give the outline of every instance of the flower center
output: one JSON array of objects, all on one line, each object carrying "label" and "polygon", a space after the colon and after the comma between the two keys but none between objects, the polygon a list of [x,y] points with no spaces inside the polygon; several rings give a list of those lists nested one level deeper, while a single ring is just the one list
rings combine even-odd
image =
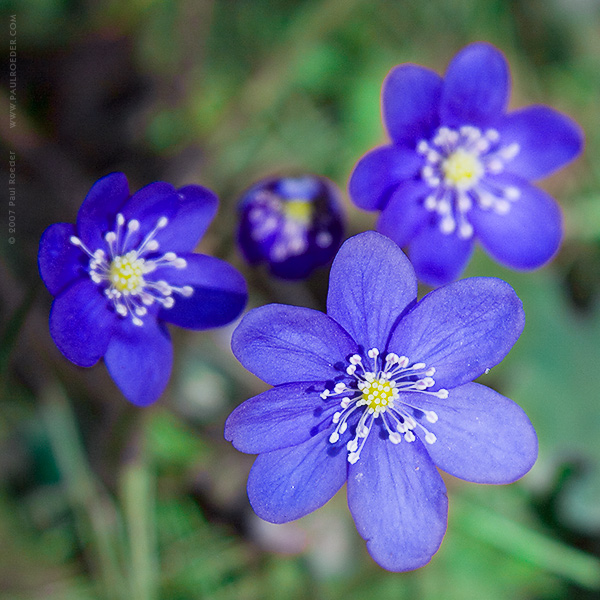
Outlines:
[{"label": "flower center", "polygon": [[367,367],[363,363],[363,357],[357,354],[351,356],[345,371],[351,378],[348,383],[341,381],[336,383],[332,389],[326,389],[320,394],[323,399],[335,396],[343,396],[340,402],[341,410],[334,414],[333,422],[336,426],[329,438],[329,443],[336,444],[348,429],[348,423],[351,416],[360,414],[356,423],[354,437],[347,442],[348,460],[352,465],[358,460],[362,449],[375,421],[379,419],[391,442],[396,445],[402,441],[412,442],[416,439],[415,432],[429,444],[435,443],[437,438],[421,421],[436,423],[439,418],[434,411],[421,408],[406,397],[400,395],[406,392],[417,392],[442,399],[448,398],[449,392],[443,388],[433,392],[429,388],[436,386],[434,381],[435,367],[428,367],[423,363],[411,363],[407,357],[389,353],[383,359],[376,347],[367,352]]},{"label": "flower center", "polygon": [[138,293],[143,289],[145,282],[143,276],[145,259],[139,258],[133,250],[123,256],[118,256],[110,263],[108,278],[112,285],[117,291],[125,293]]},{"label": "flower center", "polygon": [[137,245],[131,242],[141,226],[138,220],[133,219],[127,222],[122,214],[117,214],[115,230],[105,234],[104,238],[107,244],[108,253],[100,247],[92,253],[79,237],[72,236],[69,241],[87,254],[90,259],[88,264],[89,276],[94,283],[103,287],[105,296],[112,302],[115,310],[122,317],[130,316],[134,325],[143,326],[143,318],[148,312],[148,307],[157,303],[167,310],[175,305],[174,293],[189,298],[193,293],[193,288],[189,286],[174,286],[163,280],[153,280],[144,278],[159,267],[167,266],[185,270],[187,262],[172,252],[158,255],[159,243],[155,238],[157,232],[167,226],[169,220],[165,217],[160,217],[154,228]]},{"label": "flower center", "polygon": [[307,200],[297,199],[290,200],[287,200],[283,205],[283,211],[287,218],[295,221],[305,226],[309,226],[311,222],[313,210],[313,207],[311,202]]},{"label": "flower center", "polygon": [[472,126],[464,126],[456,130],[441,126],[431,140],[421,140],[417,145],[417,152],[423,155],[425,159],[421,172],[421,178],[430,186],[431,191],[424,201],[424,208],[436,215],[439,228],[445,234],[456,233],[461,239],[470,239],[473,234],[473,228],[468,218],[468,213],[474,205],[484,210],[491,210],[501,215],[506,214],[510,209],[511,203],[519,199],[520,191],[517,187],[500,182],[495,176],[503,172],[506,166],[520,151],[520,146],[516,143],[502,145],[499,132],[494,129],[482,130]]},{"label": "flower center", "polygon": [[469,190],[477,184],[484,172],[482,164],[478,157],[471,153],[459,148],[459,149],[449,155],[442,163],[442,170],[444,174],[446,184],[462,190]]},{"label": "flower center", "polygon": [[358,387],[362,392],[362,399],[369,409],[378,412],[384,412],[388,406],[393,406],[393,400],[398,398],[398,393],[395,381],[390,381],[383,378],[377,378],[372,381],[359,382]]}]

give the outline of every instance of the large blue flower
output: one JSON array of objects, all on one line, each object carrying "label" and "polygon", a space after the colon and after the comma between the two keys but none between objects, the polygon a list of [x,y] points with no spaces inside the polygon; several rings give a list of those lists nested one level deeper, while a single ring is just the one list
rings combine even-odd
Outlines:
[{"label": "large blue flower", "polygon": [[362,209],[382,211],[376,228],[407,250],[420,280],[433,285],[440,285],[459,277],[469,259],[475,238],[500,263],[515,269],[533,269],[547,262],[558,249],[562,234],[561,215],[558,205],[547,193],[529,183],[546,176],[576,157],[583,145],[583,136],[578,126],[568,117],[545,106],[533,106],[506,113],[510,85],[508,66],[502,54],[488,43],[475,43],[464,48],[451,60],[444,78],[420,66],[405,64],[394,67],[384,81],[382,93],[382,115],[392,143],[370,151],[356,165],[349,183],[350,197]]},{"label": "large blue flower", "polygon": [[525,323],[521,302],[507,283],[494,278],[473,278],[446,285],[416,302],[417,285],[413,267],[397,245],[377,232],[366,232],[349,239],[341,248],[332,266],[326,314],[306,308],[272,304],[249,311],[233,334],[232,349],[243,365],[274,388],[244,402],[228,417],[224,435],[242,452],[259,454],[248,477],[248,496],[257,515],[276,524],[296,519],[323,505],[347,482],[348,506],[373,558],[387,570],[404,571],[423,566],[438,549],[446,529],[447,501],[445,486],[435,466],[465,480],[484,483],[510,483],[528,472],[537,457],[537,437],[525,413],[511,400],[473,380],[502,360],[519,336]]},{"label": "large blue flower", "polygon": [[172,346],[165,322],[193,329],[204,329],[225,325],[237,317],[244,308],[247,298],[245,281],[233,267],[215,257],[191,253],[216,213],[218,200],[212,191],[193,184],[176,190],[168,183],[154,182],[130,196],[127,179],[123,173],[113,173],[102,178],[93,185],[78,212],[77,224],[57,223],[47,228],[41,239],[38,259],[40,274],[48,290],[55,296],[50,315],[50,332],[58,348],[70,360],[79,366],[90,367],[103,357],[109,372],[125,396],[134,404],[147,405],[159,397],[168,382],[172,365]]},{"label": "large blue flower", "polygon": [[265,179],[255,184],[243,194],[240,203],[240,221],[238,233],[239,245],[246,259],[252,264],[266,263],[271,274],[284,279],[302,279],[308,277],[313,270],[330,262],[339,248],[343,234],[343,223],[341,207],[341,193],[333,183],[325,178],[312,175],[297,177],[281,177]]}]

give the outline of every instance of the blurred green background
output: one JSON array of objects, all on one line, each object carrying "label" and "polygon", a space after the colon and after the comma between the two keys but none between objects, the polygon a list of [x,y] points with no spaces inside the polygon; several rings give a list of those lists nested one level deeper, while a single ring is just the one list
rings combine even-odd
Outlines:
[{"label": "blurred green background", "polygon": [[[0,257],[0,396],[0,600],[393,599],[429,600],[600,599],[600,3],[596,0],[131,0],[0,0],[0,139],[2,198],[6,198],[10,151],[16,154],[16,244],[7,243],[7,200],[3,205]],[[169,389],[157,404],[143,411],[127,404],[101,366],[80,370],[61,356],[48,336],[47,317],[51,299],[38,278],[36,258],[39,235],[54,221],[74,222],[78,207],[94,180],[111,171],[126,171],[134,190],[154,180],[207,185],[221,196],[220,214],[199,248],[233,262],[248,277],[251,306],[274,301],[324,308],[327,268],[302,283],[280,283],[244,266],[234,244],[235,207],[239,193],[263,175],[311,172],[328,176],[344,190],[355,161],[385,138],[379,115],[379,90],[385,74],[397,63],[412,62],[442,71],[457,50],[476,39],[496,44],[510,61],[513,83],[512,108],[542,102],[570,114],[586,129],[586,152],[577,162],[541,184],[564,208],[566,234],[561,252],[552,264],[531,274],[515,273],[499,267],[478,251],[466,275],[499,275],[517,289],[528,315],[525,331],[508,358],[481,381],[514,399],[527,411],[540,436],[540,459],[530,474],[513,486],[478,486],[446,477],[450,496],[449,529],[441,548],[428,566],[409,574],[386,573],[371,561],[345,507],[344,490],[322,509],[297,522],[278,527],[255,518],[246,500],[245,480],[253,458],[237,452],[221,438],[224,419],[232,408],[265,386],[242,369],[228,350],[232,327],[207,333],[174,331],[176,365]],[[10,125],[9,31],[16,24],[17,74],[14,127]],[[373,227],[374,215],[355,210],[346,199],[348,235]]]}]

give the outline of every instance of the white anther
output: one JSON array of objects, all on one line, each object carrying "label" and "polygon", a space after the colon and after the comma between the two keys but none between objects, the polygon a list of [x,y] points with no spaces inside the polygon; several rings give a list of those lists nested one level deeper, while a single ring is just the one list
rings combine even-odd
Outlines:
[{"label": "white anther", "polygon": [[512,160],[520,151],[520,145],[517,143],[513,143],[503,148],[498,153],[507,161]]},{"label": "white anther", "polygon": [[460,225],[458,233],[460,238],[463,239],[469,239],[472,237],[473,233],[473,228],[471,224],[467,222],[464,222],[460,224]]},{"label": "white anther", "polygon": [[139,230],[140,224],[138,220],[134,219],[130,221],[129,221],[127,225],[128,231],[130,232],[134,232]]},{"label": "white anther", "polygon": [[143,321],[140,319],[134,316],[132,316],[132,321],[134,325],[139,326],[143,326]]},{"label": "white anther", "polygon": [[81,241],[78,237],[74,236],[70,236],[69,240],[72,245],[78,246],[82,246],[82,242]]},{"label": "white anther", "polygon": [[432,423],[436,423],[438,420],[438,414],[433,411],[425,411],[424,413],[428,422]]},{"label": "white anther", "polygon": [[354,365],[361,363],[362,359],[361,359],[360,355],[356,354],[350,357],[349,362]]},{"label": "white anther", "polygon": [[502,172],[504,166],[502,161],[500,159],[494,158],[489,161],[486,166],[488,171],[493,174],[497,174],[501,172]]},{"label": "white anther", "polygon": [[346,446],[348,451],[351,452],[355,452],[358,448],[358,442],[357,438],[354,438],[348,442]]},{"label": "white anther", "polygon": [[175,302],[175,301],[172,297],[168,297],[164,299],[162,303],[163,308],[168,309],[172,308],[174,306]]},{"label": "white anther", "polygon": [[437,206],[437,200],[435,196],[431,195],[427,196],[424,202],[424,208],[428,211],[435,211]]},{"label": "white anther", "polygon": [[386,362],[390,363],[391,364],[397,364],[399,361],[399,357],[397,354],[393,353],[388,353],[386,356]]},{"label": "white anther", "polygon": [[158,241],[154,240],[152,240],[146,245],[146,249],[149,251],[155,251],[159,248],[159,244]]},{"label": "white anther", "polygon": [[171,262],[176,260],[177,259],[177,255],[173,252],[168,252],[164,254],[162,258],[166,261]]},{"label": "white anther", "polygon": [[164,216],[158,220],[156,227],[158,229],[162,229],[166,227],[168,223],[168,218]]},{"label": "white anther", "polygon": [[348,426],[347,424],[348,423],[344,421],[341,425],[339,429],[339,431],[342,435],[346,431]]},{"label": "white anther", "polygon": [[519,199],[521,195],[521,192],[518,187],[510,186],[504,189],[504,197],[512,201]]},{"label": "white anther", "polygon": [[398,444],[402,441],[402,437],[399,433],[395,432],[391,432],[389,436],[389,440],[394,444]]},{"label": "white anther", "polygon": [[427,432],[425,436],[425,440],[428,444],[432,444],[436,442],[437,439],[435,435],[431,432]]},{"label": "white anther", "polygon": [[348,461],[350,464],[354,464],[358,461],[360,457],[358,452],[353,452],[348,455]]},{"label": "white anther", "polygon": [[109,244],[114,242],[115,240],[116,242],[116,233],[114,232],[109,232],[105,234],[104,238]]},{"label": "white anther", "polygon": [[426,387],[432,387],[435,383],[432,377],[426,377],[421,380],[421,381],[425,386]]},{"label": "white anther", "polygon": [[338,412],[334,413],[332,421],[335,425],[336,424],[339,422],[341,416],[341,412]]},{"label": "white anther", "polygon": [[413,432],[409,430],[404,435],[404,439],[408,442],[412,442],[415,440],[415,436]]},{"label": "white anther", "polygon": [[353,375],[355,372],[357,367],[355,366],[357,365],[351,365],[346,368],[347,375]]},{"label": "white anther", "polygon": [[146,315],[147,313],[147,309],[143,306],[137,306],[135,310],[136,315],[140,316],[141,317]]},{"label": "white anther", "polygon": [[179,269],[183,269],[187,267],[187,261],[183,258],[176,258],[172,263],[175,268]]},{"label": "white anther", "polygon": [[339,442],[339,437],[340,437],[338,433],[334,431],[330,436],[329,438],[329,442],[333,444],[335,444],[338,440]]},{"label": "white anther", "polygon": [[379,350],[376,348],[371,348],[368,352],[368,356],[371,358],[376,358],[379,354]]},{"label": "white anther", "polygon": [[125,219],[123,215],[124,214],[118,213],[116,217],[116,221],[118,226],[120,227],[121,226],[125,223]]},{"label": "white anther", "polygon": [[344,397],[341,401],[340,404],[341,408],[346,409],[349,405],[351,401],[352,400],[348,397]]},{"label": "white anther", "polygon": [[498,131],[494,129],[489,129],[485,132],[485,136],[490,142],[494,142],[499,139],[500,135]]},{"label": "white anther", "polygon": [[447,399],[449,395],[449,394],[448,390],[444,389],[441,389],[436,392],[435,393],[436,396],[441,399]]},{"label": "white anther", "polygon": [[336,393],[340,393],[346,389],[346,385],[342,382],[338,382],[334,387],[334,392]]},{"label": "white anther", "polygon": [[449,234],[453,233],[456,227],[456,223],[452,217],[446,217],[441,220],[439,225],[441,232],[445,234]]},{"label": "white anther", "polygon": [[330,391],[327,389],[320,393],[320,397],[325,400],[330,395]]},{"label": "white anther", "polygon": [[416,149],[419,154],[427,154],[430,148],[429,149],[429,145],[426,140],[422,140],[418,142]]},{"label": "white anther", "polygon": [[494,210],[497,214],[502,215],[503,215],[507,214],[510,210],[510,202],[506,200],[504,200],[498,199],[494,205]]},{"label": "white anther", "polygon": [[126,306],[122,304],[117,304],[116,303],[115,308],[119,315],[124,316],[126,316],[128,311],[127,310]]},{"label": "white anther", "polygon": [[425,373],[426,375],[430,377],[434,375],[436,371],[435,367],[430,367]]}]

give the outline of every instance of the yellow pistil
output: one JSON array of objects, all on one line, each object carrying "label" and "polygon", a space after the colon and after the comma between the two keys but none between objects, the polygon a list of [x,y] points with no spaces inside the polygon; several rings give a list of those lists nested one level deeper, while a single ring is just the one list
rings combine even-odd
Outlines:
[{"label": "yellow pistil", "polygon": [[311,223],[313,208],[311,201],[299,199],[289,200],[283,203],[283,207],[286,217],[307,226]]},{"label": "yellow pistil", "polygon": [[484,169],[478,157],[462,149],[458,149],[447,157],[442,164],[442,168],[445,178],[446,183],[456,188],[463,190],[468,190],[475,186],[484,173]]},{"label": "yellow pistil", "polygon": [[395,383],[382,379],[376,379],[370,382],[366,382],[366,384],[362,389],[362,399],[367,405],[369,409],[375,410],[378,412],[384,412],[387,406],[393,405],[394,392],[395,388]]},{"label": "yellow pistil", "polygon": [[144,284],[143,271],[144,260],[137,257],[136,253],[132,251],[122,256],[115,257],[110,266],[109,277],[110,282],[115,289],[122,293],[134,293],[143,288]]}]

